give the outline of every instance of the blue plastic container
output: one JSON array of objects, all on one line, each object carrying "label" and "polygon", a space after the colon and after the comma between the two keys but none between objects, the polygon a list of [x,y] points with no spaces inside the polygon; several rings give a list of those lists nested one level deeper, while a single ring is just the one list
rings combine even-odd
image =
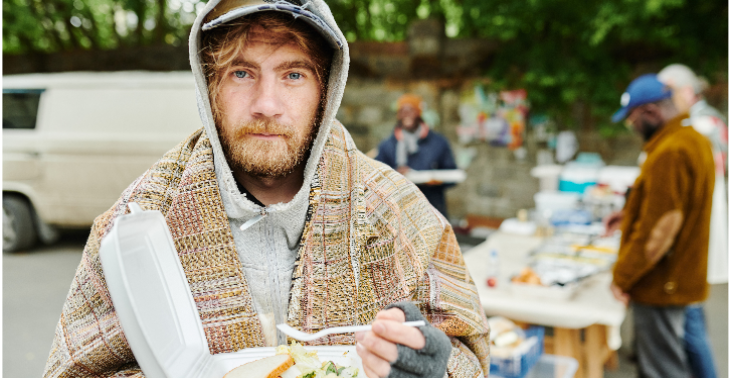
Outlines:
[{"label": "blue plastic container", "polygon": [[559,191],[566,192],[584,193],[588,187],[594,186],[598,183],[596,181],[580,182],[576,182],[563,180],[559,180]]},{"label": "blue plastic container", "polygon": [[532,367],[535,365],[544,351],[544,327],[540,326],[532,326],[525,331],[525,338],[537,337],[537,341],[525,354],[506,358],[501,358],[491,357],[490,362],[490,376],[498,376],[504,378],[524,378]]}]

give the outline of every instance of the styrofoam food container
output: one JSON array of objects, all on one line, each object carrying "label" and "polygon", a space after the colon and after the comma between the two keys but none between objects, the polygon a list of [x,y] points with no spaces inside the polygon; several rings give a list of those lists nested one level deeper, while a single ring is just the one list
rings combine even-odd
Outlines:
[{"label": "styrofoam food container", "polygon": [[540,191],[553,190],[558,190],[559,176],[563,169],[563,165],[554,165],[539,165],[531,169],[530,174],[534,177],[538,178],[540,183]]},{"label": "styrofoam food container", "polygon": [[[101,244],[100,257],[107,285],[118,317],[130,347],[145,376],[149,378],[220,378],[234,368],[247,362],[274,355],[275,347],[250,348],[237,352],[211,355],[197,309],[165,219],[159,211],[144,211],[135,203],[129,203],[131,214],[119,216]],[[362,369],[362,363],[353,346],[304,347],[309,350],[317,350],[320,361],[330,360],[341,366],[354,366]]]},{"label": "styrofoam food container", "polygon": [[500,224],[499,231],[510,234],[519,235],[534,235],[537,229],[537,226],[535,222],[527,221],[521,221],[516,218],[510,218],[506,219]]},{"label": "styrofoam food container", "polygon": [[640,173],[640,168],[633,166],[607,166],[600,169],[597,181],[602,184],[609,185],[614,192],[621,193],[625,193],[628,187],[632,186]]},{"label": "styrofoam food container", "polygon": [[577,209],[580,198],[580,194],[571,192],[547,191],[541,191],[534,194],[534,199],[537,210],[549,210],[553,211],[562,210],[570,210]]}]

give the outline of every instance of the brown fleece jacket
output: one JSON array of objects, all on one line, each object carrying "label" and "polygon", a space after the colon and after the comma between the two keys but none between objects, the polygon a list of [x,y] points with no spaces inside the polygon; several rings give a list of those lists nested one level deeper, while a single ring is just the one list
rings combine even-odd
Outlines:
[{"label": "brown fleece jacket", "polygon": [[685,305],[704,300],[707,295],[706,276],[711,206],[714,183],[714,165],[710,143],[692,127],[681,125],[687,117],[686,113],[671,120],[653,135],[643,148],[647,156],[624,209],[625,215],[622,227],[622,238],[618,259],[613,269],[614,283],[639,303],[658,306]]}]

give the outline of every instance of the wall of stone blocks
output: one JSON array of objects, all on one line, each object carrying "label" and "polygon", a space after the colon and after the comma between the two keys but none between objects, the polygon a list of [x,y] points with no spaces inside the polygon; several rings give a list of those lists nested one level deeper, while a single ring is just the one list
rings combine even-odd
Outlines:
[{"label": "wall of stone blocks", "polygon": [[[433,24],[433,19],[414,24],[406,42],[386,43],[358,42],[350,44],[352,66],[337,118],[347,127],[359,149],[365,152],[374,150],[381,141],[390,136],[396,123],[396,100],[405,93],[420,94],[428,108],[438,112],[440,122],[432,127],[449,139],[453,150],[469,147],[476,149],[476,154],[467,170],[468,180],[446,191],[450,219],[455,222],[465,217],[467,213],[499,218],[513,217],[519,209],[534,207],[533,196],[540,189],[538,180],[530,176],[530,170],[536,165],[538,145],[528,127],[525,143],[527,154],[520,159],[508,148],[491,146],[485,143],[473,143],[468,146],[460,146],[457,141],[456,129],[460,122],[458,111],[462,91],[470,89],[474,79],[485,80],[480,76],[481,70],[498,48],[498,44],[487,40],[448,40],[436,31],[444,29]],[[641,141],[629,134],[608,140],[591,130],[577,130],[581,151],[600,152],[607,164],[634,165],[640,151]]]},{"label": "wall of stone blocks", "polygon": [[[476,148],[477,153],[467,170],[468,177],[466,181],[448,190],[447,197],[450,219],[457,220],[463,218],[468,213],[501,218],[513,217],[519,209],[534,207],[533,196],[539,189],[539,181],[530,175],[530,171],[537,163],[538,145],[529,129],[525,141],[527,155],[520,160],[508,148],[491,146],[485,143],[473,143],[468,146],[462,146],[457,142],[456,129],[460,122],[457,111],[461,86],[444,87],[442,81],[424,79],[402,80],[386,78],[349,77],[338,118],[348,129],[359,149],[366,152],[376,148],[380,142],[391,135],[396,121],[395,103],[403,93],[415,93],[422,96],[428,107],[438,110],[441,122],[434,129],[449,138],[453,150],[468,147]],[[640,151],[641,141],[637,137],[628,134],[610,139],[603,138],[596,132],[578,130],[577,134],[582,151],[600,153],[608,164],[625,165],[634,165]]]}]

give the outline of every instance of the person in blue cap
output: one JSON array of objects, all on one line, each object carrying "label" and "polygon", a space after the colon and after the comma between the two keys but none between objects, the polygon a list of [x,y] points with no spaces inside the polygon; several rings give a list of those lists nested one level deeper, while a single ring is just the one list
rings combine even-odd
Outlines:
[{"label": "person in blue cap", "polygon": [[707,139],[690,126],[687,113],[680,113],[672,102],[671,91],[652,73],[635,78],[621,97],[621,108],[611,117],[614,122],[625,121],[630,128],[642,136],[645,142],[640,160],[641,173],[634,184],[621,215],[612,219],[620,224],[622,232],[618,258],[614,266],[611,290],[616,299],[627,305],[630,301],[633,308],[637,353],[640,376],[651,378],[686,378],[692,376],[684,346],[685,307],[705,300],[709,291],[706,279],[711,207],[715,179],[711,146]]}]

